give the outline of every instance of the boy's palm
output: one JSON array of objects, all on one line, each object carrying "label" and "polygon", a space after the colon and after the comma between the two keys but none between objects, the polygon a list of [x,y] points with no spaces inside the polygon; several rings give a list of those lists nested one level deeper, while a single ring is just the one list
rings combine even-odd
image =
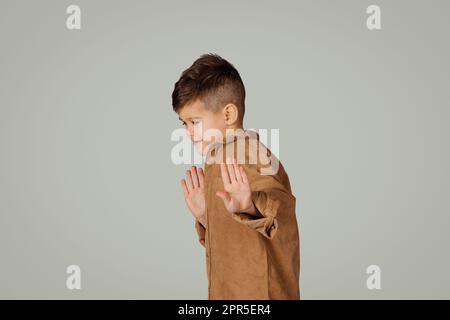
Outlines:
[{"label": "boy's palm", "polygon": [[206,206],[204,184],[204,177],[203,170],[200,168],[197,172],[197,169],[194,165],[191,169],[186,172],[187,184],[185,179],[182,179],[182,188],[184,193],[184,197],[187,205],[194,217],[200,220],[204,217],[206,210]]},{"label": "boy's palm", "polygon": [[193,189],[185,199],[188,206],[193,215],[197,218],[201,218],[204,215],[206,206],[205,203],[205,195],[204,190],[203,188]]},{"label": "boy's palm", "polygon": [[244,170],[242,167],[238,166],[235,159],[232,164],[221,164],[221,172],[225,192],[219,191],[215,194],[222,199],[225,207],[229,212],[234,213],[243,212],[252,213],[256,210],[252,201],[252,195],[249,182]]}]

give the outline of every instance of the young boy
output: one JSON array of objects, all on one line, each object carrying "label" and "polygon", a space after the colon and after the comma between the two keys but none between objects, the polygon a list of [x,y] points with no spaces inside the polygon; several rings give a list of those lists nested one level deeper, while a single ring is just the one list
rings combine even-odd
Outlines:
[{"label": "young boy", "polygon": [[192,166],[181,183],[187,205],[195,219],[195,226],[200,242],[206,249],[206,263],[209,286],[208,299],[300,299],[299,281],[300,263],[299,235],[295,211],[296,198],[292,195],[289,179],[282,165],[259,140],[259,136],[243,129],[243,120],[245,108],[245,89],[238,71],[226,60],[214,54],[206,54],[197,59],[181,76],[176,83],[172,96],[173,109],[177,113],[194,145],[206,160],[204,170]]}]

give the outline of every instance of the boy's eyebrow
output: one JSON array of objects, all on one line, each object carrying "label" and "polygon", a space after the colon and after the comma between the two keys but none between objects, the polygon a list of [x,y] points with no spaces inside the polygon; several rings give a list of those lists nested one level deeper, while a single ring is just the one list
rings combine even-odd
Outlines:
[{"label": "boy's eyebrow", "polygon": [[[186,118],[186,120],[198,119],[202,119],[199,117],[190,117]],[[185,121],[180,117],[179,116],[179,120],[183,122]]]}]

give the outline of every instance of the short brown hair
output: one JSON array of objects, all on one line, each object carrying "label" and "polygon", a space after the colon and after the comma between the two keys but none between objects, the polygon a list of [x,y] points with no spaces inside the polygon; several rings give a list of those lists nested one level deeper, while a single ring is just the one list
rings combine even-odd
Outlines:
[{"label": "short brown hair", "polygon": [[198,99],[202,100],[206,105],[207,108],[213,111],[220,111],[227,103],[232,103],[236,105],[240,112],[240,120],[242,120],[245,112],[245,88],[241,78],[235,67],[230,63],[216,54],[204,54],[199,58],[187,69],[182,73],[180,78],[175,84],[172,96],[172,103],[174,111],[177,112],[185,105]]}]

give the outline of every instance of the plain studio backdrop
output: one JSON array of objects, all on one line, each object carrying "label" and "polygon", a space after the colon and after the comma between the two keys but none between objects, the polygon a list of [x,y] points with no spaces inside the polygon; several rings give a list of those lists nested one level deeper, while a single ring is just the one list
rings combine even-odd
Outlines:
[{"label": "plain studio backdrop", "polygon": [[[146,1],[32,1],[0,0],[0,298],[47,298],[207,299],[207,283],[204,249],[198,242],[193,219],[185,205],[179,182],[189,165],[175,165],[171,160],[171,133],[181,125],[171,107],[171,91],[181,72],[203,53],[215,52],[232,62],[240,72],[247,89],[245,128],[280,129],[280,158],[288,173],[297,202],[297,216],[301,233],[301,292],[304,299],[450,298],[449,218],[450,204],[449,190],[450,156],[449,51],[449,1]],[[75,264],[81,267],[81,290],[66,289],[66,267]],[[381,30],[368,30],[366,8],[373,3],[381,7]],[[67,9],[72,3],[81,7],[81,30],[66,29]],[[366,285],[368,265],[378,265],[381,270],[381,290],[369,290]]]}]

